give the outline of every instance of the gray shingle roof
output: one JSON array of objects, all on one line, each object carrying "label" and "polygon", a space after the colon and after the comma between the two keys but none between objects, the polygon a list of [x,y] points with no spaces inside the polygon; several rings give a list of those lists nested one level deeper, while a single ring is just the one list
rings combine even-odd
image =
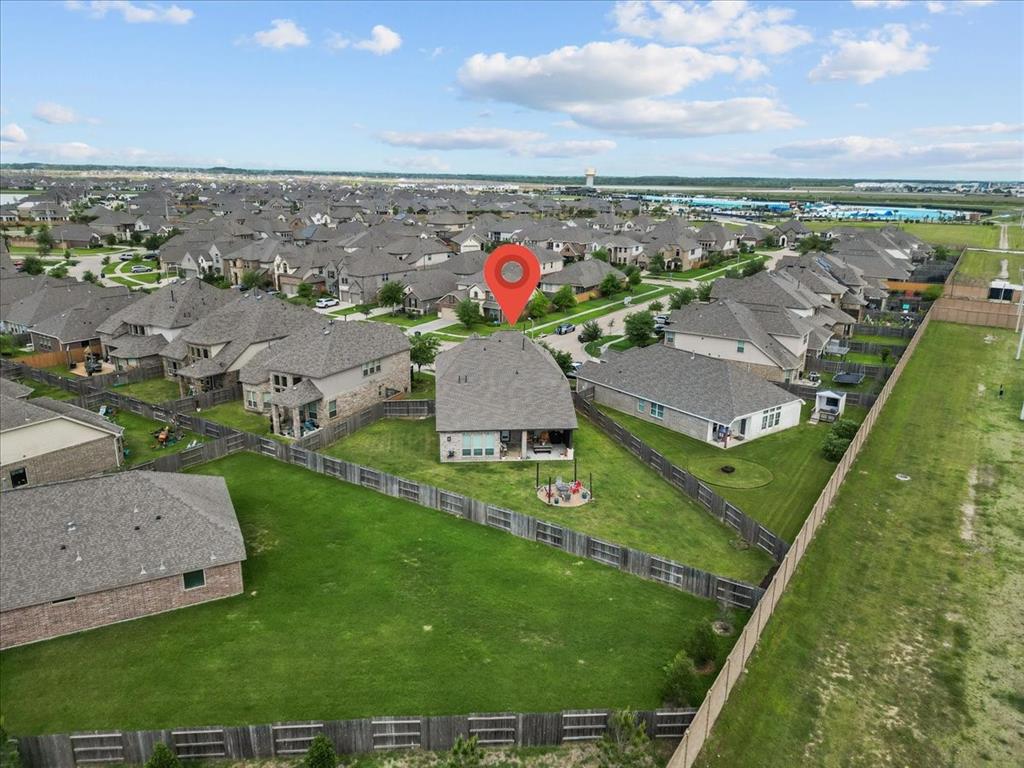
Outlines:
[{"label": "gray shingle roof", "polygon": [[164,286],[153,293],[143,297],[128,307],[114,314],[97,327],[101,333],[114,334],[122,323],[173,329],[187,326],[197,321],[214,310],[239,298],[232,291],[220,289],[208,284],[197,278],[193,278]]},{"label": "gray shingle roof", "polygon": [[784,370],[799,368],[801,361],[783,345],[772,337],[763,325],[758,314],[748,307],[730,299],[726,299],[707,305],[694,303],[670,313],[671,330],[686,334],[747,341],[756,346]]},{"label": "gray shingle roof", "polygon": [[706,357],[659,344],[644,348],[635,348],[610,356],[605,363],[587,362],[577,374],[578,380],[601,384],[640,398],[719,423],[729,424],[736,419],[801,398],[767,382],[759,376],[730,361]]},{"label": "gray shingle roof", "polygon": [[620,280],[625,280],[625,275],[614,267],[598,259],[589,259],[565,265],[561,270],[542,276],[540,283],[555,285],[569,285],[580,288],[589,289],[599,285],[607,274],[613,274]]},{"label": "gray shingle roof", "polygon": [[32,399],[11,398],[5,393],[0,395],[0,430],[5,431],[36,423],[64,417],[85,423],[109,433],[119,435],[123,434],[123,428],[108,421],[97,414],[69,403],[43,397]]},{"label": "gray shingle roof", "polygon": [[472,337],[454,348],[441,353],[437,359],[436,427],[439,432],[522,429],[576,429],[577,420],[567,379],[548,352],[517,331],[500,331],[488,337]]},{"label": "gray shingle roof", "polygon": [[210,476],[133,471],[69,482],[22,488],[4,492],[1,514],[4,535],[0,540],[0,611],[16,608],[153,580],[246,559],[244,544],[224,478]]},{"label": "gray shingle roof", "polygon": [[10,398],[23,399],[28,397],[33,392],[32,388],[6,378],[0,378],[0,396],[4,396]]},{"label": "gray shingle roof", "polygon": [[318,402],[323,398],[323,394],[310,379],[304,379],[298,384],[279,392],[272,393],[271,402],[276,405],[295,408],[314,402]]}]

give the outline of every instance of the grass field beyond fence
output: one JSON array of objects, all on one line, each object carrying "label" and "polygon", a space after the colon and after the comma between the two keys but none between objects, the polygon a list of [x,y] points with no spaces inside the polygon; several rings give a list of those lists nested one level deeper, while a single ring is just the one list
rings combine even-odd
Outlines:
[{"label": "grass field beyond fence", "polygon": [[955,246],[970,246],[982,248],[997,248],[999,243],[1000,228],[993,225],[962,223],[900,222],[871,222],[840,220],[831,220],[825,221],[809,220],[804,222],[812,231],[825,231],[838,228],[848,227],[871,228],[896,227],[932,245]]},{"label": "grass field beyond fence", "polygon": [[1024,748],[1021,714],[1024,685],[1024,533],[1019,512],[1024,508],[1024,429],[1018,415],[1024,395],[1024,372],[1013,359],[1015,339],[1010,331],[932,322],[900,379],[818,534],[807,550],[697,763],[705,768],[820,766],[1020,766]]},{"label": "grass field beyond fence", "polygon": [[418,715],[605,707],[659,707],[662,670],[697,624],[717,618],[716,604],[500,532],[246,452],[196,469],[226,478],[246,542],[243,595],[0,653],[0,691],[7,730],[17,734],[345,718],[397,713]]},{"label": "grass field beyond fence", "polygon": [[[547,520],[617,543],[637,548],[728,577],[758,583],[773,565],[769,556],[760,549],[749,549],[732,530],[716,520],[581,416],[573,439],[581,478],[586,485],[593,474],[594,501],[576,508],[549,506],[538,500],[535,487],[537,462],[440,462],[438,437],[434,420],[382,420],[324,449],[324,453],[444,488]],[[539,461],[542,485],[549,477],[573,480],[572,461]]]}]

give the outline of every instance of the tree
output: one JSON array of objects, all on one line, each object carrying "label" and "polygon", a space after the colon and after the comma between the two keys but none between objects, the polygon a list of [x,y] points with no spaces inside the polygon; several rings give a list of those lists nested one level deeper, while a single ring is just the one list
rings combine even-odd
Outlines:
[{"label": "tree", "polygon": [[655,300],[648,305],[648,310],[653,313],[659,313],[664,309],[664,304],[659,300]]},{"label": "tree", "polygon": [[157,742],[154,747],[153,753],[149,759],[145,764],[144,768],[181,768],[181,762],[165,743],[161,742]]},{"label": "tree", "polygon": [[640,284],[641,280],[641,271],[636,265],[630,265],[625,268],[625,273],[627,277],[628,284],[634,287]]},{"label": "tree", "polygon": [[742,267],[742,277],[748,277],[764,270],[764,261],[760,259],[754,259],[745,263]]},{"label": "tree", "polygon": [[696,298],[697,294],[692,288],[685,287],[671,295],[669,302],[670,309],[675,310],[679,309],[689,304]]},{"label": "tree", "polygon": [[831,428],[830,433],[841,439],[852,440],[859,428],[859,424],[855,421],[848,419],[840,419]]},{"label": "tree", "polygon": [[650,261],[649,267],[649,271],[653,273],[663,273],[666,269],[665,260],[663,254],[659,252],[653,255]]},{"label": "tree", "polygon": [[145,238],[144,247],[149,251],[155,251],[159,249],[163,242],[162,238],[155,234],[152,234]]},{"label": "tree", "polygon": [[324,734],[319,734],[315,736],[308,749],[302,764],[306,768],[335,768],[339,762],[332,743]]},{"label": "tree", "polygon": [[888,365],[890,360],[892,360],[892,350],[887,347],[882,347],[882,351],[877,354],[882,361],[882,365]]},{"label": "tree", "polygon": [[26,225],[25,224],[24,231],[26,235],[31,236],[34,230],[34,226],[29,224],[30,225]]},{"label": "tree", "polygon": [[94,284],[98,282],[97,276],[90,270],[86,270],[83,275],[83,280]]},{"label": "tree", "polygon": [[935,284],[927,287],[922,294],[922,298],[926,301],[934,301],[942,297],[943,291],[943,286],[939,284]]},{"label": "tree", "polygon": [[134,245],[138,245],[142,243],[143,239],[143,235],[139,231],[133,230],[130,235],[130,240]]},{"label": "tree", "polygon": [[467,739],[458,736],[452,749],[441,764],[441,768],[479,768],[483,763],[484,753],[478,742],[478,738],[474,735]]},{"label": "tree", "polygon": [[818,233],[813,233],[801,240],[797,245],[797,250],[800,254],[804,254],[814,251],[832,251],[833,242]]},{"label": "tree", "polygon": [[4,726],[2,717],[0,719],[0,768],[20,768],[21,762],[17,740],[12,737]]},{"label": "tree", "polygon": [[105,255],[101,260],[101,264],[104,266],[109,265],[111,260],[109,255]]},{"label": "tree", "polygon": [[106,245],[112,247],[117,243],[117,239],[115,235],[111,233],[103,236],[103,240]]},{"label": "tree", "polygon": [[560,311],[567,311],[575,306],[577,302],[573,288],[569,285],[564,285],[555,293],[551,300],[554,306]]},{"label": "tree", "polygon": [[40,255],[44,255],[50,253],[55,245],[55,241],[52,234],[46,225],[42,225],[38,233],[35,238],[37,245],[37,249]]},{"label": "tree", "polygon": [[297,297],[307,300],[312,298],[313,294],[313,285],[302,281],[297,288]]},{"label": "tree", "polygon": [[541,340],[540,345],[548,351],[564,373],[568,374],[572,369],[573,365],[573,361],[571,353],[553,348]]},{"label": "tree", "polygon": [[825,441],[822,450],[825,457],[832,461],[838,461],[842,458],[850,444],[851,440],[841,437],[833,432],[830,432]]},{"label": "tree", "polygon": [[699,282],[696,294],[697,299],[702,302],[706,302],[710,301],[712,289],[712,281],[702,281]]},{"label": "tree", "polygon": [[716,659],[718,651],[716,637],[709,622],[702,622],[695,628],[688,647],[689,654],[698,666],[702,666]]},{"label": "tree", "polygon": [[629,708],[614,713],[609,720],[608,727],[597,744],[599,768],[653,768],[656,764],[645,725]]},{"label": "tree", "polygon": [[608,272],[599,285],[599,290],[602,296],[609,297],[622,290],[622,285],[620,281],[613,272]]},{"label": "tree", "polygon": [[420,335],[412,337],[411,341],[410,356],[411,362],[417,365],[417,370],[421,370],[423,365],[429,365],[434,362],[440,349],[440,341],[437,337],[431,336]]},{"label": "tree", "polygon": [[377,300],[380,305],[391,307],[393,315],[396,306],[403,304],[405,295],[405,287],[402,283],[395,281],[387,281],[379,289],[377,295]]},{"label": "tree", "polygon": [[636,346],[646,346],[650,341],[653,335],[655,323],[653,316],[650,312],[644,311],[640,311],[628,314],[625,318],[624,323],[627,338]]},{"label": "tree", "polygon": [[609,254],[605,249],[599,248],[592,253],[592,258],[608,263],[609,259]]},{"label": "tree", "polygon": [[601,338],[602,334],[600,325],[598,325],[596,320],[587,320],[580,330],[580,335],[583,339],[584,343],[592,341],[596,341]]},{"label": "tree", "polygon": [[537,319],[544,317],[551,310],[551,302],[542,293],[537,292],[530,301],[527,308],[527,313],[530,318]]},{"label": "tree", "polygon": [[945,262],[954,260],[954,254],[952,250],[946,246],[938,245],[933,248],[933,256],[935,260]]},{"label": "tree", "polygon": [[36,275],[41,274],[44,270],[44,266],[42,261],[37,255],[28,255],[24,257],[22,271],[30,275]]},{"label": "tree", "polygon": [[245,270],[242,275],[240,282],[241,286],[246,289],[265,287],[270,284],[270,278],[265,274],[257,270]]},{"label": "tree", "polygon": [[68,273],[67,265],[61,264],[51,268],[48,274],[52,277],[58,278],[62,278],[67,277]]},{"label": "tree", "polygon": [[671,662],[665,667],[665,680],[663,685],[662,694],[664,699],[678,706],[697,706],[703,697],[703,687],[694,667],[692,660],[685,650],[678,652]]},{"label": "tree", "polygon": [[483,317],[479,307],[471,298],[465,298],[456,307],[456,316],[461,323],[468,329],[483,322]]}]

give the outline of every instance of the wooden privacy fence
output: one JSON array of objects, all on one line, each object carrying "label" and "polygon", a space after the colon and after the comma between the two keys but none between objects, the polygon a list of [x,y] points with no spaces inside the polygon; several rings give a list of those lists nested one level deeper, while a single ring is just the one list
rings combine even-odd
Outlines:
[{"label": "wooden privacy fence", "polygon": [[879,325],[857,323],[854,327],[854,334],[883,336],[888,337],[904,338],[908,340],[914,335],[915,328],[900,326],[896,327]]},{"label": "wooden privacy fence", "polygon": [[383,418],[425,418],[435,415],[435,400],[390,400],[377,403],[366,409],[341,420],[330,423],[296,440],[292,444],[304,449],[315,450],[325,447]]},{"label": "wooden privacy fence", "polygon": [[669,763],[667,768],[690,768],[695,762],[731,692],[743,673],[745,666],[796,569],[875,424],[884,406],[924,333],[931,319],[930,314],[921,324],[891,376],[883,387],[878,397],[805,521],[793,543],[769,584],[767,590],[742,631]]},{"label": "wooden privacy fence", "polygon": [[597,408],[584,396],[574,393],[575,407],[611,438],[661,475],[667,482],[698,503],[719,521],[734,529],[744,541],[765,551],[777,562],[781,561],[790,546],[786,541],[713,491],[709,486],[687,471],[673,464],[662,455]]},{"label": "wooden privacy fence", "polygon": [[[292,758],[305,754],[314,737],[322,734],[330,740],[338,754],[354,754],[407,749],[450,750],[457,738],[476,736],[480,744],[491,746],[554,746],[598,740],[606,732],[612,710],[594,709],[544,713],[481,713],[447,716],[386,716],[346,720],[329,720],[234,726],[202,726],[126,732],[112,730],[22,737],[17,741],[24,768],[72,768],[103,763],[142,764],[151,756],[156,743],[163,742],[182,760],[234,760]],[[651,738],[679,740],[695,714],[693,709],[644,710],[636,713]]]},{"label": "wooden privacy fence", "polygon": [[[795,394],[803,399],[811,401],[815,400],[817,393],[828,388],[824,386],[816,387],[794,383],[795,382],[784,383],[774,382],[775,385]],[[847,404],[869,407],[874,404],[878,397],[876,394],[864,392],[849,391],[845,391]]]},{"label": "wooden privacy fence", "polygon": [[805,370],[820,371],[832,373],[846,372],[863,373],[867,378],[884,379],[891,375],[893,368],[892,366],[859,363],[843,360],[829,360],[813,357],[807,357],[805,361]]},{"label": "wooden privacy fence", "polygon": [[906,347],[901,344],[885,344],[873,342],[864,342],[853,340],[844,340],[847,347],[851,352],[856,352],[880,355],[883,351],[887,351],[891,354],[893,361],[897,360],[903,353]]},{"label": "wooden privacy fence", "polygon": [[149,365],[118,372],[82,377],[66,377],[39,368],[35,368],[16,361],[0,359],[0,371],[4,376],[31,379],[81,395],[102,391],[108,388],[155,378],[164,374],[162,364]]},{"label": "wooden privacy fence", "polygon": [[997,327],[1008,329],[1016,329],[1018,308],[1016,304],[973,300],[961,298],[940,298],[935,303],[931,312],[937,321],[945,321],[968,325]]}]

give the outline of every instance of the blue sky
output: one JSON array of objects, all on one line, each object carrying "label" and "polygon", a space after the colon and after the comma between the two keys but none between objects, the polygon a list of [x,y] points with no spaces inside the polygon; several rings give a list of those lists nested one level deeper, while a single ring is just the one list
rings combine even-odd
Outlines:
[{"label": "blue sky", "polygon": [[888,0],[809,2],[334,3],[120,2],[3,2],[0,6],[0,156],[5,163],[31,161],[412,172],[579,174],[589,165],[605,175],[673,175],[1024,179],[1024,2],[904,2]]}]

